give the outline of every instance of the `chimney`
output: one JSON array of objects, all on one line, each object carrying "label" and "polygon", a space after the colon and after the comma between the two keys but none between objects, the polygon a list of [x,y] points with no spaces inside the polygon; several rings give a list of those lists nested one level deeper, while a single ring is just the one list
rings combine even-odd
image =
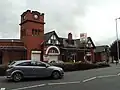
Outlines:
[{"label": "chimney", "polygon": [[70,32],[68,35],[68,40],[71,41],[72,39],[72,34]]}]

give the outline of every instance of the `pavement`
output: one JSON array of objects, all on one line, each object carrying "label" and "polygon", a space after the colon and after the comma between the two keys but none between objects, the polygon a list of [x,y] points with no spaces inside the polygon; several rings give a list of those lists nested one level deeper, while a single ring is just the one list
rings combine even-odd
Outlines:
[{"label": "pavement", "polygon": [[33,79],[25,80],[20,82],[14,83],[16,82],[9,81],[4,77],[0,77],[0,88],[3,88],[0,90],[68,90],[66,89],[73,90],[78,90],[82,89],[87,90],[100,90],[104,89],[109,90],[119,90],[120,88],[120,64],[116,66],[115,64],[111,64],[111,67],[95,69],[81,71],[65,72],[65,74],[64,78],[58,80],[46,79]]}]

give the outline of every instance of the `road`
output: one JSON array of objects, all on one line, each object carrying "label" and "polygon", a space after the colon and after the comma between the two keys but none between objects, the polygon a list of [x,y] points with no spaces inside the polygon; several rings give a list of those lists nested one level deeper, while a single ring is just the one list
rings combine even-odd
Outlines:
[{"label": "road", "polygon": [[116,66],[117,65],[112,65],[111,67],[105,68],[95,69],[82,71],[66,72],[65,71],[65,75],[63,79],[56,80],[48,79],[41,79],[43,80],[39,79],[25,80],[17,83],[6,80],[4,77],[0,77],[0,87],[3,88],[7,88],[4,90],[78,90],[82,89],[87,90],[100,90],[104,89],[109,90],[119,90],[120,88],[120,65]]}]

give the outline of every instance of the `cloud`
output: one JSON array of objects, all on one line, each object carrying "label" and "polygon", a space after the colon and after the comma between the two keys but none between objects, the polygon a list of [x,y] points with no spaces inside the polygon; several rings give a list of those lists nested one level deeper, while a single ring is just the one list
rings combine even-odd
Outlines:
[{"label": "cloud", "polygon": [[15,37],[19,38],[19,27],[20,13],[22,10],[22,6],[24,5],[18,5],[20,4],[20,0],[17,0],[17,2],[11,2],[11,0],[1,0],[0,3],[0,32],[1,38],[17,38]]},{"label": "cloud", "polygon": [[[0,3],[0,27],[0,34],[2,38],[19,38],[19,31],[20,15],[25,11],[28,9],[35,10],[46,13],[45,14],[45,21],[46,23],[45,28],[45,32],[52,31],[50,30],[55,30],[58,34],[58,35],[63,37],[67,37],[68,32],[72,32],[74,38],[79,38],[79,34],[83,32],[87,32],[89,37],[90,35],[94,41],[102,43],[101,40],[106,42],[107,39],[115,36],[115,30],[114,32],[115,27],[114,22],[114,18],[119,16],[120,14],[119,12],[118,14],[119,8],[119,0],[1,0]],[[109,31],[109,35],[107,34]]]},{"label": "cloud", "polygon": [[76,22],[75,20],[77,16],[78,18],[78,16],[82,18],[84,17],[86,12],[85,11],[86,3],[81,0],[80,1],[82,2],[80,3],[76,3],[80,0],[51,0],[53,1],[47,0],[40,0],[32,1],[26,0],[27,2],[27,8],[29,8],[33,10],[36,9],[36,10],[45,12],[45,19],[46,23],[45,28],[45,32],[49,31],[53,29],[54,30],[56,30],[59,35],[64,37],[67,36],[68,32],[73,32],[75,35],[76,30],[80,30],[80,29],[83,30],[84,28],[82,26],[82,22],[79,22],[79,29],[78,28],[75,23]]}]

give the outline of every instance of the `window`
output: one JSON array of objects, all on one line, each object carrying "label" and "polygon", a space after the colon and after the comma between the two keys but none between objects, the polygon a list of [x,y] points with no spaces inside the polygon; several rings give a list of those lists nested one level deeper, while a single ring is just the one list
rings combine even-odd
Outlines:
[{"label": "window", "polygon": [[56,44],[56,40],[55,39],[51,39],[51,44]]},{"label": "window", "polygon": [[37,61],[35,61],[34,64],[34,66],[39,66],[43,67],[50,66],[49,64]]},{"label": "window", "polygon": [[38,62],[37,61],[37,65],[35,66],[39,66],[46,67],[46,64]]},{"label": "window", "polygon": [[23,62],[19,64],[16,65],[19,66],[31,66],[32,65],[31,62]]},{"label": "window", "polygon": [[48,44],[50,44],[50,40],[49,39]]},{"label": "window", "polygon": [[40,29],[32,29],[32,36],[39,36],[40,34]]},{"label": "window", "polygon": [[56,41],[56,44],[59,44],[59,41]]},{"label": "window", "polygon": [[52,35],[51,39],[54,39],[54,35]]}]

